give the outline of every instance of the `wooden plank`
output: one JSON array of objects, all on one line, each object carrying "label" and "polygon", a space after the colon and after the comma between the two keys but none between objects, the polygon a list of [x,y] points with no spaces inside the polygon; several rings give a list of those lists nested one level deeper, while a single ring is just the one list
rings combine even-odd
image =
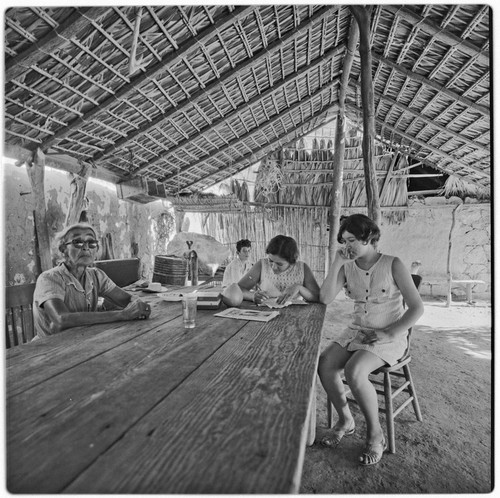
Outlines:
[{"label": "wooden plank", "polygon": [[[76,361],[51,358],[50,363],[64,364],[50,378],[44,371],[54,371],[51,364],[37,369],[42,371],[43,383],[9,397],[7,407],[8,490],[12,492],[60,493],[92,462],[96,460],[146,414],[165,398],[226,341],[246,325],[244,321],[226,321],[221,328],[220,320],[213,320],[213,312],[199,312],[197,328],[189,330],[183,328],[181,315],[142,334],[132,334],[129,322],[107,336],[108,341],[100,340],[106,333],[99,334],[90,341],[93,334],[87,334],[78,346],[71,348],[67,342],[62,347],[66,356],[75,352]],[[123,334],[128,336],[128,340],[117,343],[112,341]],[[90,355],[83,350],[87,345],[91,350],[97,341],[97,348]],[[143,329],[148,321],[137,321],[137,325]]]},{"label": "wooden plank", "polygon": [[[165,327],[169,321],[181,316],[182,312],[181,305],[173,306],[169,303],[146,299],[151,305],[153,318],[149,320],[129,322],[119,322],[68,329],[57,335],[19,347],[11,348],[6,352],[7,363],[6,367],[7,387],[7,398],[24,391],[66,371],[74,366],[102,353],[104,348],[111,349],[121,344],[140,336],[153,327],[149,321],[154,320],[156,327]],[[87,340],[92,336],[92,341]]]},{"label": "wooden plank", "polygon": [[[306,307],[292,307],[283,309],[280,316],[266,324],[249,323],[242,332],[226,343],[180,386],[161,402],[114,445],[104,452],[77,478],[63,492],[76,493],[298,493],[307,433],[307,415],[315,379],[325,307],[319,304]],[[223,328],[231,323],[228,319]]]}]

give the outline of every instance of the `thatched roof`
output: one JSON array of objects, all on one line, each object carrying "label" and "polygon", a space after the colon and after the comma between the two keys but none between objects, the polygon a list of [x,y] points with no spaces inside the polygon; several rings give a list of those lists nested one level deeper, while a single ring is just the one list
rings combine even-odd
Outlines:
[{"label": "thatched roof", "polygon": [[[117,183],[141,180],[142,184],[158,184],[163,196],[201,191],[247,167],[336,117],[340,82],[353,20],[349,5],[258,5],[244,6],[215,5],[177,6],[158,5],[154,6],[53,7],[16,7],[5,10],[5,146],[4,153],[22,159],[38,148],[44,152],[48,162],[65,168],[85,164],[92,165],[94,175]],[[492,13],[487,5],[373,5],[371,16],[375,126],[378,139],[388,147],[482,189],[490,187],[490,49]],[[346,89],[346,112],[352,122],[361,122],[360,57],[356,50]]]}]

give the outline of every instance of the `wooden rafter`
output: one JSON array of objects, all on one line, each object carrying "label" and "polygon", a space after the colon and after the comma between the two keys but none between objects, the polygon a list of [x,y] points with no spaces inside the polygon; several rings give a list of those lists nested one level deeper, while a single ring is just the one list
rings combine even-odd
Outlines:
[{"label": "wooden rafter", "polygon": [[[143,83],[154,77],[166,68],[176,64],[181,58],[186,57],[197,48],[199,43],[203,43],[214,35],[217,31],[225,29],[228,25],[233,23],[239,18],[247,15],[257,7],[250,6],[248,7],[236,7],[235,12],[219,20],[215,25],[208,28],[197,35],[197,38],[190,41],[185,44],[175,53],[156,64],[143,73],[133,78],[130,83],[125,85],[116,93],[114,97],[108,98],[95,107],[83,116],[75,120],[67,127],[43,143],[42,148],[47,149],[53,144],[55,140],[66,137],[69,133],[80,126],[86,121],[103,112],[116,103],[117,99],[125,99]],[[129,139],[132,140],[138,133],[137,133]],[[94,160],[98,160],[101,156],[97,156]]]}]

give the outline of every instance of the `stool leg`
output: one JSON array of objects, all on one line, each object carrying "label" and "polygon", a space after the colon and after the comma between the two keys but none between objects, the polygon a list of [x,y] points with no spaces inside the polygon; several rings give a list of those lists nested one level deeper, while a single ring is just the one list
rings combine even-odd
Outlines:
[{"label": "stool leg", "polygon": [[391,453],[395,453],[395,441],[394,418],[393,413],[392,390],[391,379],[389,373],[384,373],[384,389],[385,405],[386,419],[387,429],[389,444],[389,449]]},{"label": "stool leg", "polygon": [[411,375],[409,365],[405,365],[403,368],[404,374],[406,379],[409,383],[408,389],[409,393],[412,398],[412,402],[416,417],[418,421],[423,421],[420,409],[416,392]]},{"label": "stool leg", "polygon": [[466,292],[467,300],[468,304],[472,304],[472,284],[466,284]]}]

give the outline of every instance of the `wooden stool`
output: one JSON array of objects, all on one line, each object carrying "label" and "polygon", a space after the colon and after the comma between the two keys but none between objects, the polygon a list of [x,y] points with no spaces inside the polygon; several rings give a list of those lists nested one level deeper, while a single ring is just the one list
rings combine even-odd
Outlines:
[{"label": "wooden stool", "polygon": [[[373,372],[369,375],[375,377],[370,379],[375,386],[377,394],[384,397],[384,406],[379,408],[380,412],[385,413],[386,417],[387,431],[389,449],[391,453],[395,453],[395,431],[394,420],[398,414],[412,403],[416,418],[419,422],[423,420],[421,413],[415,388],[411,375],[409,365],[411,361],[411,356],[407,356],[392,366],[382,367]],[[333,428],[333,404],[328,399],[327,406],[328,427]],[[346,396],[349,402],[357,403],[354,398],[350,397],[351,393],[350,389],[345,380],[343,380],[346,390]],[[405,399],[396,407],[394,401],[400,394],[405,394]],[[393,386],[393,380],[397,381]]]}]

